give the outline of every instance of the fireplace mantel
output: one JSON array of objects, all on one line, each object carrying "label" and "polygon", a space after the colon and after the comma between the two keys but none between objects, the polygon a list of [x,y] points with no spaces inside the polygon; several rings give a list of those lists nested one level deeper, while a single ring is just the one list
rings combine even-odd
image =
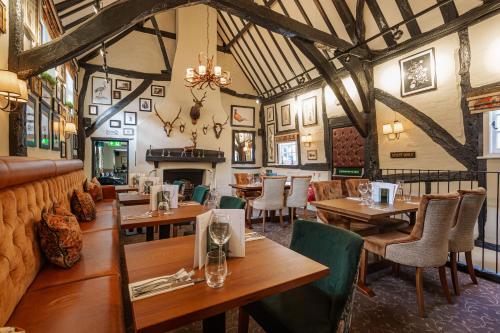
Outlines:
[{"label": "fireplace mantel", "polygon": [[223,152],[213,150],[195,149],[192,153],[188,152],[185,156],[182,155],[183,149],[179,148],[166,148],[162,149],[148,149],[146,152],[146,161],[154,163],[155,168],[158,168],[160,162],[177,162],[200,163],[211,163],[213,169],[219,163],[224,163],[226,160]]}]

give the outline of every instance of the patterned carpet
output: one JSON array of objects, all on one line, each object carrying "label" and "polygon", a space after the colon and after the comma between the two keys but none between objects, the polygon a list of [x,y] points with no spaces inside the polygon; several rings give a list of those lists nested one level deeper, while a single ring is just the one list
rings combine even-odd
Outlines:
[{"label": "patterned carpet", "polygon": [[[372,298],[367,297],[357,292],[354,299],[354,309],[351,332],[455,332],[500,332],[500,285],[483,279],[479,279],[479,285],[473,285],[467,275],[459,272],[459,278],[462,294],[458,297],[452,296],[453,304],[447,304],[446,300],[441,291],[437,269],[428,269],[425,273],[424,279],[425,301],[427,318],[418,318],[415,289],[415,274],[414,269],[402,266],[400,277],[396,278],[391,275],[390,269],[385,269],[368,276],[368,282],[375,292],[376,296]],[[267,223],[265,235],[269,238],[285,246],[289,246],[292,228],[287,225],[280,228],[279,224]],[[226,332],[237,332],[237,309],[228,312],[226,316]],[[176,333],[185,332],[202,332],[201,321],[172,331]],[[250,326],[250,332],[255,333],[264,331],[252,320]],[[142,241],[143,235],[129,236],[126,242]],[[262,226],[254,223],[254,231],[262,232]],[[447,270],[448,282],[451,287],[449,270]]]}]

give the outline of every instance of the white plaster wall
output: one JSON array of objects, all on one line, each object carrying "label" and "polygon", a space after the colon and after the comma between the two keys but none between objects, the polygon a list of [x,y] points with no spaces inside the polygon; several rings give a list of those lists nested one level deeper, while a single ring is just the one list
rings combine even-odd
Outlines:
[{"label": "white plaster wall", "polygon": [[500,30],[500,15],[496,15],[469,28],[469,33],[472,61],[470,69],[471,83],[473,87],[479,86],[500,81],[500,34],[498,33]]},{"label": "white plaster wall", "polygon": [[[9,137],[8,114],[4,112],[0,111],[0,156],[5,156],[9,155]],[[0,69],[8,69],[8,51],[9,29],[7,29],[7,34],[0,34]],[[6,5],[6,10],[8,14],[9,8],[9,1],[0,0]],[[9,22],[9,18],[7,14],[7,26],[8,28]],[[0,100],[0,104],[4,104],[4,100]]]}]

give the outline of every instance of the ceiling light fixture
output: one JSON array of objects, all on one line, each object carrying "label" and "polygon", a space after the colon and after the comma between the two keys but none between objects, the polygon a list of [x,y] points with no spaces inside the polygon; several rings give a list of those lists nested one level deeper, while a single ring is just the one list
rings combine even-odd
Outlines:
[{"label": "ceiling light fixture", "polygon": [[189,88],[193,88],[197,87],[200,91],[206,87],[208,87],[214,91],[217,87],[221,88],[230,85],[232,81],[229,71],[223,71],[221,66],[214,65],[214,56],[209,57],[209,27],[210,29],[209,23],[210,13],[208,5],[207,8],[207,49],[205,57],[201,51],[198,56],[198,65],[196,68],[192,67],[186,69],[185,81],[188,82],[184,85]]}]

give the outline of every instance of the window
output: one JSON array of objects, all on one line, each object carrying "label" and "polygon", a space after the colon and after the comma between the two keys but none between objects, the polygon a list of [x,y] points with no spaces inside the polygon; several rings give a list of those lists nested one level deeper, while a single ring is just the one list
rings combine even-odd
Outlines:
[{"label": "window", "polygon": [[490,154],[500,154],[500,110],[496,111],[489,112],[490,120]]},{"label": "window", "polygon": [[283,165],[298,165],[298,156],[297,141],[288,141],[290,142],[286,142],[278,143],[278,164]]}]

